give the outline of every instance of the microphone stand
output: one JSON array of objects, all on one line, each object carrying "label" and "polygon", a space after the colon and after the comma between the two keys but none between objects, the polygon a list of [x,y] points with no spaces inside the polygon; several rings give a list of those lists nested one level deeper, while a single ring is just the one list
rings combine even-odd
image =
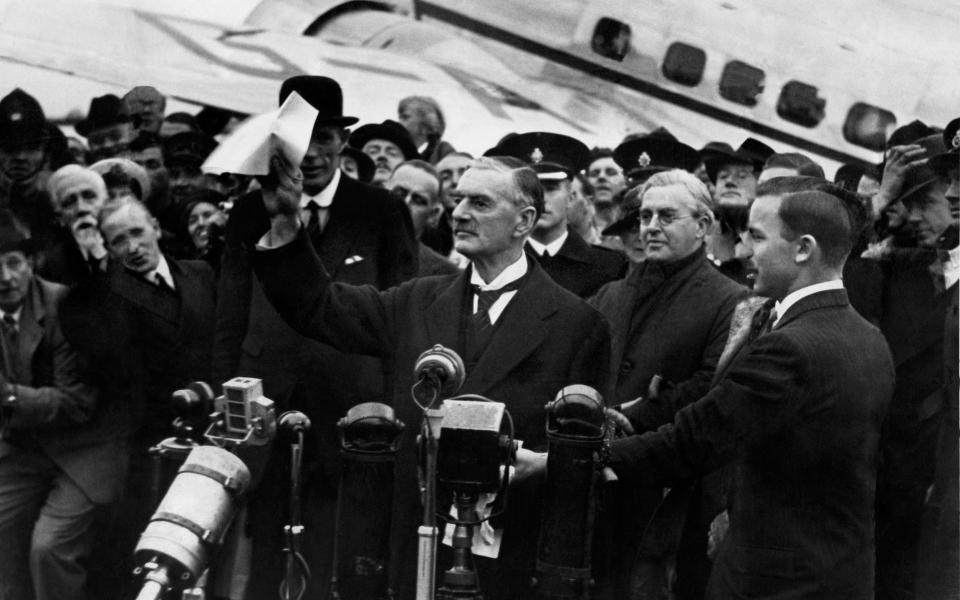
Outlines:
[{"label": "microphone stand", "polygon": [[418,549],[416,600],[433,600],[435,583],[436,555],[438,532],[436,513],[436,485],[437,459],[443,411],[437,408],[426,408],[423,415],[422,430],[423,442],[425,446],[425,468],[423,490],[424,517],[423,524],[418,529],[419,544]]},{"label": "microphone stand", "polygon": [[285,600],[299,600],[303,595],[310,577],[310,572],[301,553],[301,541],[304,529],[301,520],[301,502],[300,498],[301,482],[301,468],[304,438],[303,427],[295,427],[296,440],[291,444],[290,518],[290,523],[284,526],[286,545],[283,551],[286,555],[284,578],[280,585],[280,599]]}]

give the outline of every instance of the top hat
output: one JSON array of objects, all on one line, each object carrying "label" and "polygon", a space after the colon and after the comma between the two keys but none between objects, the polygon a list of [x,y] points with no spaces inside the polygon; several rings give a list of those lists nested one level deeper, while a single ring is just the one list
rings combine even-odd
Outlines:
[{"label": "top hat", "polygon": [[76,124],[75,131],[87,138],[92,131],[123,123],[130,122],[131,118],[127,113],[121,99],[114,95],[110,94],[92,99],[87,117]]},{"label": "top hat", "polygon": [[48,137],[49,131],[43,110],[37,100],[20,88],[16,88],[0,101],[0,144],[10,146],[44,142]]},{"label": "top hat", "polygon": [[727,150],[730,146],[723,144],[715,144],[711,149],[706,147],[702,150],[704,166],[711,181],[715,182],[719,168],[726,164],[737,163],[751,164],[754,170],[759,172],[770,155],[774,154],[774,150],[764,143],[749,136],[736,150],[731,152]]},{"label": "top hat", "polygon": [[341,87],[334,79],[325,76],[299,75],[288,78],[282,83],[279,93],[279,105],[281,105],[294,90],[318,112],[314,126],[323,125],[333,125],[343,127],[347,127],[358,122],[359,118],[343,115],[343,99]]},{"label": "top hat", "polygon": [[624,171],[630,179],[645,179],[657,172],[673,169],[682,169],[692,173],[701,164],[700,156],[695,149],[681,142],[665,128],[659,127],[648,134],[627,139],[614,149],[613,159]]},{"label": "top hat", "polygon": [[560,134],[544,132],[529,132],[504,138],[497,147],[489,151],[492,155],[511,156],[524,161],[537,173],[539,179],[546,181],[565,179],[587,167],[590,161],[590,151],[586,145],[572,137]]},{"label": "top hat", "polygon": [[382,139],[396,144],[403,154],[405,160],[419,159],[419,153],[408,131],[402,124],[388,119],[379,124],[365,124],[351,133],[348,141],[350,145],[361,151],[366,143],[375,139]]},{"label": "top hat", "polygon": [[341,152],[341,156],[347,156],[353,159],[356,163],[358,171],[358,181],[365,183],[371,183],[376,169],[375,164],[369,155],[358,149],[348,145],[343,147]]}]

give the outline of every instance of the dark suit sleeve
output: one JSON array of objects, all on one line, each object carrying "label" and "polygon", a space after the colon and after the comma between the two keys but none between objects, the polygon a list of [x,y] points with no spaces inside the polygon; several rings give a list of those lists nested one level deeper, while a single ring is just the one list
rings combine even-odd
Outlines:
[{"label": "dark suit sleeve", "polygon": [[380,208],[382,211],[383,225],[377,259],[380,266],[378,277],[378,289],[385,290],[417,276],[419,265],[419,250],[409,210],[402,201],[387,195],[384,199]]},{"label": "dark suit sleeve", "polygon": [[372,285],[356,286],[332,282],[322,265],[305,232],[302,228],[295,240],[280,248],[269,250],[257,250],[253,256],[253,263],[265,294],[279,314],[291,327],[302,335],[325,342],[344,352],[386,357],[393,349],[397,338],[395,309],[397,295],[407,288],[393,288],[385,292],[378,292]]},{"label": "dark suit sleeve", "polygon": [[638,433],[655,430],[663,424],[671,422],[678,411],[706,395],[709,391],[718,363],[726,344],[730,329],[731,318],[738,303],[748,294],[745,292],[729,296],[722,306],[712,324],[698,370],[694,372],[690,378],[681,382],[666,382],[656,397],[647,398],[623,411]]},{"label": "dark suit sleeve", "polygon": [[606,401],[613,396],[613,382],[609,368],[611,348],[611,338],[608,322],[597,312],[594,325],[588,338],[582,342],[580,350],[575,354],[571,367],[571,381],[588,385],[600,392]]},{"label": "dark suit sleeve", "polygon": [[250,256],[252,243],[270,227],[259,194],[250,194],[238,200],[226,227],[224,247],[221,262],[221,272],[217,289],[217,299],[212,357],[212,381],[219,383],[235,377],[241,354],[241,346],[247,331],[252,293],[253,268]]},{"label": "dark suit sleeve", "polygon": [[679,479],[704,473],[731,460],[737,452],[796,421],[803,402],[804,383],[809,381],[808,362],[796,345],[783,335],[767,334],[753,343],[748,354],[737,360],[725,377],[703,398],[678,411],[674,421],[656,431],[613,441],[610,448],[611,466],[621,477],[634,478],[645,485],[669,486]]},{"label": "dark suit sleeve", "polygon": [[85,379],[85,366],[81,358],[66,340],[58,319],[51,315],[55,322],[46,327],[44,343],[50,346],[53,365],[53,385],[38,386],[14,385],[14,393],[18,403],[12,414],[9,425],[14,428],[52,428],[87,422],[92,418],[98,397],[97,389]]}]

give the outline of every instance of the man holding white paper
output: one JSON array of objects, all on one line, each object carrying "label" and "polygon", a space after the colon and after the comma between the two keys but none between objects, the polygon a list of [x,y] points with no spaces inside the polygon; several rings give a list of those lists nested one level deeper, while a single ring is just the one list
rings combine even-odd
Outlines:
[{"label": "man holding white paper", "polygon": [[[328,543],[333,537],[335,494],[339,469],[335,423],[353,405],[367,401],[386,401],[385,390],[392,389],[381,360],[342,353],[328,345],[298,335],[282,320],[264,296],[250,263],[255,243],[271,226],[260,191],[239,198],[233,207],[227,227],[218,302],[214,352],[214,382],[220,383],[238,375],[263,378],[265,395],[276,403],[278,413],[292,408],[306,412],[314,424],[306,454],[304,492],[305,553],[313,571],[313,585],[326,585],[331,562]],[[336,81],[323,76],[297,76],[284,81],[280,91],[280,105],[294,92],[316,110],[308,145],[299,166],[304,178],[300,205],[302,218],[325,268],[335,280],[357,285],[369,284],[383,290],[417,275],[417,244],[406,205],[386,192],[343,176],[339,169],[340,154],[347,137],[347,127],[356,123],[357,118],[342,115],[342,93]],[[255,569],[251,574],[250,597],[273,597],[280,577],[283,517],[276,508],[287,503],[283,448],[277,448],[267,479],[251,495]],[[270,130],[287,143],[297,130],[281,127]],[[309,597],[322,597],[320,588],[309,591]],[[258,151],[256,143],[247,148]]]}]

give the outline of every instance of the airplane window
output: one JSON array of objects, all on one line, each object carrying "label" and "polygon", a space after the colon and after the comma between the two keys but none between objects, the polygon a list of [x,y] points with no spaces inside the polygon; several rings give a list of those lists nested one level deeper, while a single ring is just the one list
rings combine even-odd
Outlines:
[{"label": "airplane window", "polygon": [[864,103],[856,103],[849,109],[843,128],[843,135],[848,142],[879,152],[884,150],[887,134],[891,130],[896,126],[896,117],[890,111]]},{"label": "airplane window", "polygon": [[720,79],[719,88],[720,95],[727,100],[748,106],[755,106],[758,101],[757,97],[764,91],[765,74],[763,70],[740,61],[731,61],[725,66]]},{"label": "airplane window", "polygon": [[611,18],[603,17],[598,21],[594,31],[591,44],[592,50],[596,53],[619,62],[623,60],[630,48],[631,34],[631,29],[629,25],[620,21]]},{"label": "airplane window", "polygon": [[818,96],[818,88],[798,81],[789,81],[784,86],[778,99],[777,112],[785,120],[807,127],[816,127],[824,117],[826,100]]},{"label": "airplane window", "polygon": [[662,71],[665,77],[677,83],[688,86],[696,86],[702,81],[706,60],[706,54],[702,49],[680,42],[674,42],[669,46],[662,65]]}]

